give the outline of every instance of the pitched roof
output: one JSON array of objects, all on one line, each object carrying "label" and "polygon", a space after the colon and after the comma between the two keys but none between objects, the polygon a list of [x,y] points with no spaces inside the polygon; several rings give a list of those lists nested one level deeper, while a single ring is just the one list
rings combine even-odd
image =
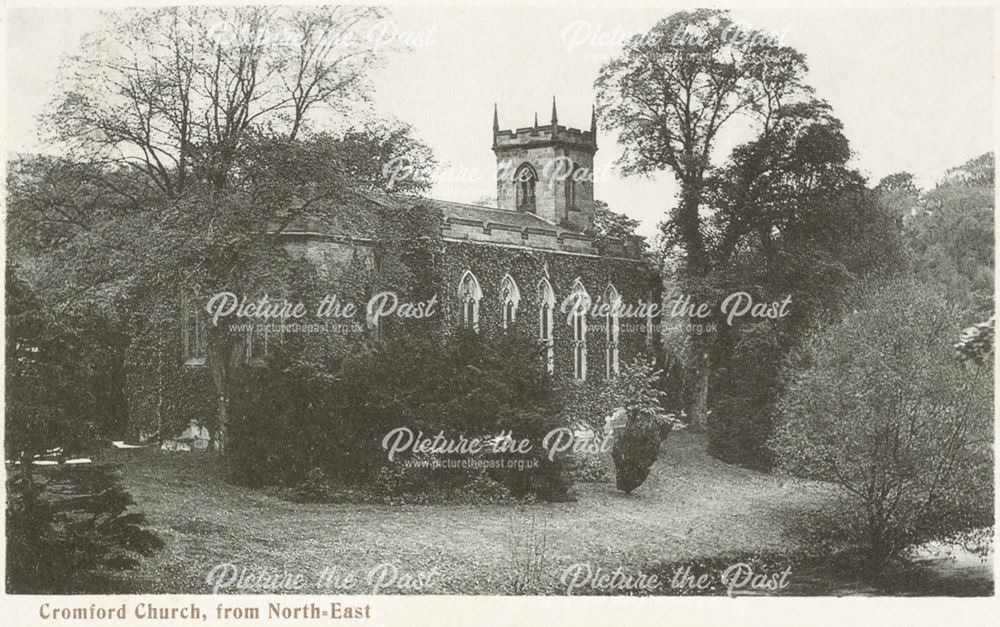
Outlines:
[{"label": "pitched roof", "polygon": [[508,211],[490,207],[412,196],[393,195],[369,191],[357,191],[326,205],[317,207],[316,211],[295,220],[285,231],[290,234],[305,233],[332,236],[373,239],[377,237],[377,206],[388,208],[406,208],[423,205],[440,211],[445,221],[457,221],[509,226],[519,229],[529,228],[546,230],[554,235],[570,234],[581,236],[580,231],[555,224],[531,213]]},{"label": "pitched roof", "polygon": [[430,199],[425,199],[426,203],[442,211],[445,218],[468,220],[481,222],[505,224],[520,227],[532,227],[558,231],[567,231],[568,229],[558,226],[533,214],[524,212],[516,212],[481,206]]}]

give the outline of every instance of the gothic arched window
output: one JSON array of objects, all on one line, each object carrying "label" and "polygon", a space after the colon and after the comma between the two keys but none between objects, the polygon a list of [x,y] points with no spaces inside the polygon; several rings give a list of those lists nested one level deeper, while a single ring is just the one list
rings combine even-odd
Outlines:
[{"label": "gothic arched window", "polygon": [[520,166],[515,173],[514,180],[516,191],[516,206],[519,211],[535,212],[535,190],[538,177],[533,167],[529,164],[525,163]]},{"label": "gothic arched window", "polygon": [[482,297],[482,293],[477,279],[470,271],[466,271],[463,275],[460,281],[458,291],[458,300],[462,308],[462,325],[476,332],[479,330],[479,303]]},{"label": "gothic arched window", "polygon": [[546,370],[550,375],[554,372],[553,314],[555,306],[554,292],[551,285],[547,279],[543,278],[538,282],[539,316],[539,340],[545,348],[545,358]]},{"label": "gothic arched window", "polygon": [[571,296],[569,321],[573,329],[573,346],[574,378],[581,381],[586,379],[587,369],[587,322],[586,317],[590,309],[591,301],[589,295],[578,278],[574,284]]},{"label": "gothic arched window", "polygon": [[501,282],[502,325],[505,330],[515,321],[520,299],[520,293],[516,283],[510,275],[506,273]]},{"label": "gothic arched window", "polygon": [[619,373],[619,335],[620,327],[619,318],[621,298],[614,286],[609,284],[604,294],[604,301],[609,308],[606,318],[606,378],[611,378]]}]

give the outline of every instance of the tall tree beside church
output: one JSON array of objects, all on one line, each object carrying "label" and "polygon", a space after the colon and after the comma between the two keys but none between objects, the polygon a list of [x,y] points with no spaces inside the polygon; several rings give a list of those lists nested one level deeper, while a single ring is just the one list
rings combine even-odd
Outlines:
[{"label": "tall tree beside church", "polygon": [[772,464],[766,444],[773,432],[777,403],[783,388],[779,368],[810,327],[833,316],[846,302],[845,291],[855,281],[873,273],[890,272],[906,268],[900,211],[881,202],[881,193],[869,189],[863,176],[848,166],[852,154],[842,126],[826,103],[809,100],[784,107],[777,112],[770,132],[735,148],[730,159],[708,177],[706,201],[710,210],[710,250],[718,289],[724,294],[747,290],[758,301],[774,301],[792,297],[786,316],[779,320],[719,319],[713,352],[713,412],[709,427],[709,451],[728,462],[764,468]]},{"label": "tall tree beside church", "polygon": [[[698,10],[677,13],[657,23],[649,32],[635,36],[627,42],[621,55],[603,66],[596,82],[600,104],[599,114],[607,126],[617,130],[625,150],[621,163],[625,173],[640,175],[667,170],[674,175],[680,186],[679,199],[668,212],[666,242],[680,252],[680,290],[697,298],[703,295],[712,265],[708,251],[704,207],[705,179],[712,166],[713,151],[720,131],[738,117],[751,120],[766,134],[778,109],[808,91],[801,80],[807,69],[803,54],[781,45],[766,33],[741,28],[733,22],[726,11]],[[708,337],[689,337],[688,366],[692,383],[687,410],[695,428],[704,428],[708,387]]]},{"label": "tall tree beside church", "polygon": [[[254,266],[280,252],[279,233],[302,216],[334,212],[353,191],[380,186],[382,162],[394,156],[415,152],[430,155],[405,127],[371,122],[346,135],[324,132],[340,114],[368,98],[367,75],[386,49],[370,45],[364,33],[384,15],[379,8],[326,6],[307,8],[269,7],[175,7],[108,14],[106,27],[85,39],[83,51],[65,62],[63,81],[47,122],[53,137],[70,150],[70,164],[85,163],[87,175],[111,192],[131,199],[111,218],[77,228],[71,241],[57,250],[65,267],[77,267],[76,288],[115,299],[149,297],[188,285],[199,285],[199,297],[224,290],[251,294],[261,286]],[[208,365],[218,392],[217,445],[224,450],[228,403],[244,349],[242,334],[229,333],[222,325],[208,334]],[[26,212],[59,220],[56,203],[21,204]],[[419,188],[420,176],[403,184]]]}]

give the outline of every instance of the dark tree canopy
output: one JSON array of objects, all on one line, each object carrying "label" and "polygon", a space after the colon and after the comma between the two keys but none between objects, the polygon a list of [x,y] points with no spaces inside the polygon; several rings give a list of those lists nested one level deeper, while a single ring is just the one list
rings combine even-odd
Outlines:
[{"label": "dark tree canopy", "polygon": [[906,223],[906,241],[913,255],[917,273],[928,283],[938,286],[952,302],[962,307],[962,323],[979,322],[993,313],[995,192],[993,169],[994,153],[987,153],[958,167],[951,169],[937,186],[920,197]]}]

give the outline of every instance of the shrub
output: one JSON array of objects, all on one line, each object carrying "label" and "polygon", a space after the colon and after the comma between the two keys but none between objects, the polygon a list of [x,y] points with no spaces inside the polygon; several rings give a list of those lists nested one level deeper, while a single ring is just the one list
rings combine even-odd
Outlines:
[{"label": "shrub", "polygon": [[575,427],[584,427],[599,431],[605,427],[605,420],[618,408],[633,408],[645,410],[658,414],[663,411],[663,402],[666,395],[661,389],[661,372],[651,365],[648,358],[640,357],[621,364],[620,371],[615,377],[591,382],[584,386],[573,380],[561,380],[556,389],[562,414],[561,423]]},{"label": "shrub", "polygon": [[612,452],[616,473],[616,485],[618,489],[628,494],[641,485],[648,476],[651,467],[657,458],[661,442],[661,422],[656,414],[645,410],[637,410],[630,413],[627,423],[616,435]]},{"label": "shrub", "polygon": [[567,457],[567,471],[569,476],[573,481],[582,482],[598,482],[611,481],[612,473],[606,454],[572,454]]},{"label": "shrub", "polygon": [[[628,419],[626,425],[615,433],[615,442],[612,453],[619,488],[629,493],[644,481],[657,454],[660,442],[673,424],[673,419],[663,413],[664,392],[660,389],[662,373],[643,357],[622,364],[618,376],[585,386],[566,380],[556,389],[562,414],[561,423],[578,428],[588,428],[599,434],[609,425],[606,421],[618,410],[624,409]],[[604,458],[589,454],[567,456],[570,476],[578,481],[602,481],[611,477]],[[648,456],[653,442],[652,457]]]},{"label": "shrub", "polygon": [[779,405],[779,424],[771,445],[781,470],[837,483],[843,490],[844,502],[835,515],[834,529],[848,541],[862,546],[875,567],[915,544],[993,523],[992,414],[992,370],[990,365],[963,365],[954,359],[951,341],[958,333],[958,318],[941,298],[904,279],[880,283],[865,283],[857,293],[856,310],[837,323],[812,333],[787,367],[787,390]]},{"label": "shrub", "polygon": [[516,439],[526,439],[533,443],[533,447],[528,454],[519,456],[512,461],[525,464],[524,468],[509,468],[492,476],[502,477],[505,484],[509,486],[513,495],[519,498],[537,497],[550,502],[564,502],[574,500],[569,493],[572,482],[568,474],[565,456],[558,455],[550,460],[547,452],[540,444],[548,433],[554,429],[564,426],[556,409],[546,409],[551,403],[540,403],[538,407],[530,407],[508,412],[500,422],[508,427]]},{"label": "shrub", "polygon": [[551,559],[549,555],[549,537],[550,525],[547,518],[537,519],[533,513],[527,518],[511,512],[507,532],[507,554],[509,566],[506,585],[509,592],[516,595],[541,594],[545,592],[545,575]]},{"label": "shrub", "polygon": [[523,467],[481,468],[402,467],[402,462],[413,461],[407,452],[390,463],[381,442],[387,433],[401,426],[430,436],[444,431],[445,436],[487,439],[507,431],[515,438],[540,443],[548,431],[560,425],[560,415],[534,342],[505,337],[495,341],[467,332],[443,339],[407,335],[374,347],[370,352],[341,357],[331,355],[313,363],[274,355],[266,367],[251,370],[235,402],[230,435],[230,459],[232,480],[252,485],[300,485],[310,470],[319,467],[332,482],[369,488],[375,496],[414,499],[417,493],[457,493],[462,487],[499,482],[517,499],[533,495],[550,500],[565,500],[569,485],[560,460],[550,461],[537,443]]},{"label": "shrub", "polygon": [[152,532],[144,528],[146,522],[143,514],[127,511],[134,501],[120,485],[113,466],[73,466],[47,470],[30,482],[24,472],[8,480],[7,537],[7,592],[18,594],[54,594],[72,592],[109,592],[96,586],[95,582],[114,571],[131,568],[137,565],[136,555],[148,555],[163,547],[163,542]]}]

